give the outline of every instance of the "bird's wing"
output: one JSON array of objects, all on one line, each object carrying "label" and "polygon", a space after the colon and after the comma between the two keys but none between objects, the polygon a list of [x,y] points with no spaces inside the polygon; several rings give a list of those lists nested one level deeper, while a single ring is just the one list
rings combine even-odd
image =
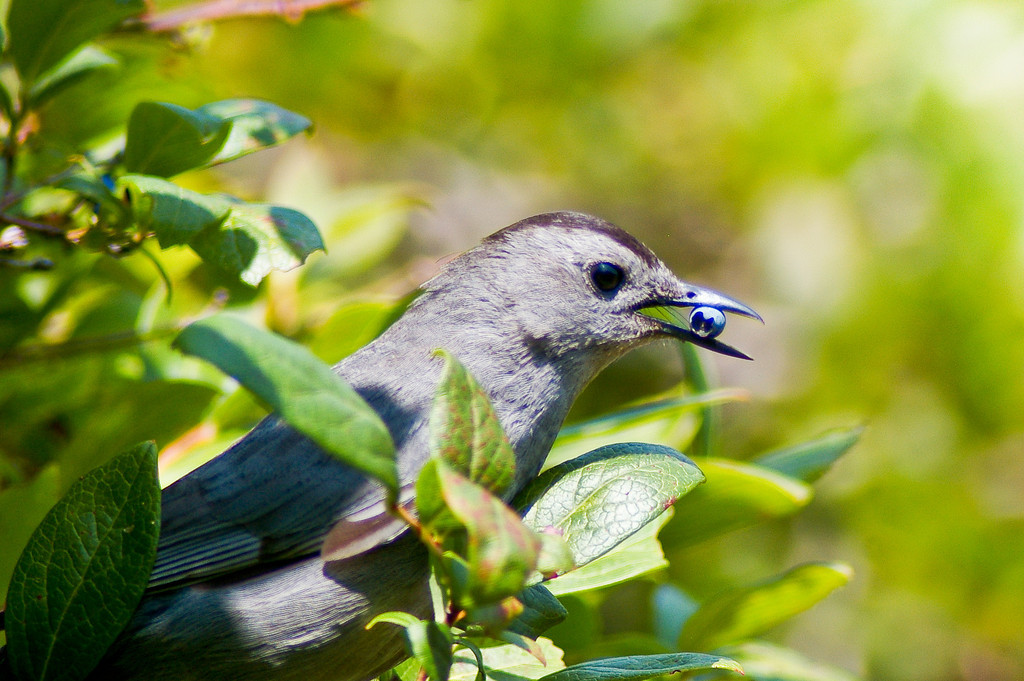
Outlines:
[{"label": "bird's wing", "polygon": [[161,589],[214,578],[257,565],[316,553],[334,521],[354,513],[363,518],[381,517],[370,539],[361,543],[369,548],[396,537],[405,525],[385,513],[383,492],[378,484],[327,455],[308,439],[272,415],[227,451],[164,490],[162,500],[162,524],[156,560],[148,586]]}]

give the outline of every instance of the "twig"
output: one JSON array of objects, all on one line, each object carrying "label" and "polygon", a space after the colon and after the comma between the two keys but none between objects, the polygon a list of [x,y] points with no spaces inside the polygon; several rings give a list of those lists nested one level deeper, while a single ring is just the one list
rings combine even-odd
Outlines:
[{"label": "twig", "polygon": [[145,28],[153,32],[172,32],[194,23],[244,17],[269,16],[280,16],[290,21],[298,21],[305,13],[334,6],[341,7],[349,7],[360,4],[361,0],[213,0],[209,2],[200,2],[162,12],[144,15],[139,19]]},{"label": "twig", "polygon": [[14,349],[0,357],[0,368],[32,362],[47,361],[53,359],[63,359],[72,356],[112,350],[136,345],[173,336],[183,328],[184,324],[156,329],[144,334],[138,334],[134,332],[125,332],[96,337],[72,340],[63,343],[30,345]]},{"label": "twig", "polygon": [[5,214],[0,214],[0,222],[5,222],[16,225],[20,227],[52,236],[66,236],[66,231],[59,227],[22,218]]}]

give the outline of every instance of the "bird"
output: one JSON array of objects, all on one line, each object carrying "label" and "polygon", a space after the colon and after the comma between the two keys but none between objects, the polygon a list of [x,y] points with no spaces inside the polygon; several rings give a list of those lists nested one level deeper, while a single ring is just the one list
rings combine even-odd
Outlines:
[{"label": "bird", "polygon": [[[427,551],[403,522],[388,514],[383,486],[328,454],[273,413],[229,449],[166,488],[162,494],[162,523],[156,560],[146,594],[127,627],[90,677],[95,680],[366,681],[389,669],[407,656],[399,626],[364,627],[378,613],[402,609],[424,619],[432,616]],[[573,211],[536,215],[499,230],[441,268],[402,315],[376,339],[333,367],[380,416],[394,439],[400,483],[408,490],[429,457],[427,419],[443,367],[442,348],[463,364],[488,395],[516,457],[515,477],[504,498],[509,499],[538,473],[575,398],[605,366],[628,351],[658,339],[673,338],[733,357],[748,357],[717,339],[725,311],[760,320],[755,310],[720,293],[682,281],[636,237],[601,219]],[[327,534],[344,522],[358,531],[348,556],[323,556],[320,549]],[[654,306],[694,309],[695,323],[690,327],[643,313]]]}]

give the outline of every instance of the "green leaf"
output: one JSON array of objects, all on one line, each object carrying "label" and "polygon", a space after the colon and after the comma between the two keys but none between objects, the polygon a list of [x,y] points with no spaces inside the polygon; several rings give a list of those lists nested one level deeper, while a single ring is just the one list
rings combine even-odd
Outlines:
[{"label": "green leaf", "polygon": [[13,119],[15,110],[14,99],[7,85],[0,80],[0,111],[9,121]]},{"label": "green leaf", "polygon": [[187,243],[197,234],[208,228],[215,228],[223,222],[232,208],[231,203],[222,197],[208,196],[183,188],[171,182],[158,177],[129,174],[118,179],[118,187],[129,192],[133,212],[136,220],[142,229],[154,232],[162,248]]},{"label": "green leaf", "polygon": [[753,641],[733,646],[729,646],[719,651],[742,664],[747,677],[761,681],[858,681],[856,676],[844,670],[812,661],[793,650],[761,641]]},{"label": "green leaf", "polygon": [[[709,403],[703,408],[698,429],[688,450],[691,456],[698,458],[718,455],[721,431],[722,407],[720,403]],[[708,376],[708,370],[703,356],[696,346],[690,343],[679,343],[679,347],[687,383],[698,393],[706,393],[711,391],[712,382]]]},{"label": "green leaf", "polygon": [[238,381],[267,404],[287,422],[343,462],[380,480],[393,491],[398,487],[393,444],[388,430],[374,410],[346,383],[303,347],[273,334],[256,329],[228,316],[217,316],[195,322],[181,332],[173,343],[182,351],[205,359]]},{"label": "green leaf", "polygon": [[27,107],[33,107],[43,103],[52,98],[62,90],[81,80],[97,70],[111,68],[118,65],[118,60],[109,53],[94,46],[85,46],[54,68],[42,74],[40,78],[32,85],[27,94]]},{"label": "green leaf", "polygon": [[564,620],[567,615],[566,609],[560,602],[545,586],[538,584],[521,591],[517,596],[523,607],[523,611],[518,616],[507,628],[510,631],[536,640],[541,633]]},{"label": "green leaf", "polygon": [[584,566],[543,583],[555,596],[602,588],[623,582],[666,567],[668,563],[664,556],[658,534],[673,515],[673,509],[670,508],[607,553]]},{"label": "green leaf", "polygon": [[679,637],[679,647],[707,650],[742,641],[762,633],[819,602],[837,588],[846,584],[852,576],[851,567],[841,563],[812,563],[795,567],[779,576],[757,585],[729,590],[705,601],[685,623]]},{"label": "green leaf", "polygon": [[39,76],[61,62],[78,47],[113,28],[122,21],[143,11],[146,5],[140,0],[11,0],[7,23],[9,38],[9,52],[24,85],[31,88]]},{"label": "green leaf", "polygon": [[661,535],[661,541],[668,550],[698,543],[707,539],[770,519],[793,514],[808,503],[812,496],[812,489],[805,483],[760,466],[724,459],[706,459],[701,461],[701,466],[707,477],[708,483],[676,503],[676,516]]},{"label": "green leaf", "polygon": [[[539,679],[555,670],[565,668],[562,659],[563,652],[548,639],[542,637],[536,640],[547,664],[542,664],[531,654],[512,644],[483,648],[482,653],[487,678],[497,681],[516,681],[524,679]],[[472,681],[476,679],[478,670],[476,660],[472,652],[465,650],[456,651],[449,681]]]},{"label": "green leaf", "polygon": [[496,603],[521,591],[535,567],[540,546],[540,540],[505,503],[438,460],[433,459],[446,507],[466,529],[467,536],[466,561],[469,570],[465,591],[472,601],[458,604],[463,607],[481,606]]},{"label": "green leaf", "polygon": [[341,304],[320,327],[314,331],[308,342],[309,349],[327,363],[334,364],[358,350],[374,339],[407,308],[409,300],[404,299],[397,300],[357,300]]},{"label": "green leaf", "polygon": [[211,162],[222,163],[282,142],[312,127],[312,122],[305,117],[268,102],[256,99],[230,99],[207,104],[197,109],[197,113],[232,122],[231,130],[227,140]]},{"label": "green leaf", "polygon": [[54,507],[32,535],[15,568],[8,596],[6,619],[10,663],[17,677],[41,680],[74,680],[86,678],[129,620],[145,590],[156,553],[160,514],[160,488],[157,478],[157,457],[154,443],[140,444],[83,477]]},{"label": "green leaf", "polygon": [[696,653],[669,653],[657,655],[644,655],[599,659],[573,665],[552,674],[542,677],[542,681],[640,681],[666,674],[723,669],[742,673],[742,668],[734,661],[721,656]]},{"label": "green leaf", "polygon": [[704,476],[694,463],[671,447],[642,443],[622,443],[604,447],[550,469],[533,481],[515,500],[517,508],[525,509],[524,522],[536,531],[546,531],[551,528],[560,533],[570,548],[577,566],[583,566],[608,551],[640,529],[704,480]]},{"label": "green leaf", "polygon": [[458,360],[443,349],[436,353],[444,359],[445,369],[434,396],[429,422],[429,446],[432,457],[440,458],[454,470],[499,496],[507,490],[513,479],[515,466],[515,455],[503,431],[497,416],[486,393]]},{"label": "green leaf", "polygon": [[433,621],[424,621],[420,620],[404,628],[407,647],[410,653],[427,673],[428,677],[433,681],[448,681],[450,669],[453,661],[452,636],[448,627]]},{"label": "green leaf", "polygon": [[562,428],[546,462],[548,466],[566,461],[603,446],[627,441],[646,442],[682,449],[689,443],[696,431],[699,414],[709,405],[744,399],[748,395],[744,390],[724,389],[706,393],[677,395],[645,402],[586,421]]},{"label": "green leaf", "polygon": [[257,285],[272,270],[286,271],[301,265],[311,252],[325,249],[320,234],[315,225],[304,215],[297,210],[262,204],[232,203],[230,211],[222,222],[212,224],[191,238],[190,246],[207,262],[253,286]]},{"label": "green leaf", "polygon": [[211,115],[190,110],[177,105],[159,102],[142,102],[136,106],[129,118],[124,156],[125,167],[128,172],[167,177],[202,166],[212,159],[223,146],[230,132],[231,123]]},{"label": "green leaf", "polygon": [[772,469],[789,476],[810,483],[818,479],[848,450],[858,441],[864,430],[863,426],[830,432],[818,439],[797,445],[773,451],[757,457],[753,462],[763,467]]},{"label": "green leaf", "polygon": [[59,499],[61,495],[60,472],[57,465],[47,465],[31,481],[5,486],[0,492],[0,537],[3,537],[3,551],[0,551],[0,603],[6,602],[6,594],[16,561],[28,542],[32,532]]}]

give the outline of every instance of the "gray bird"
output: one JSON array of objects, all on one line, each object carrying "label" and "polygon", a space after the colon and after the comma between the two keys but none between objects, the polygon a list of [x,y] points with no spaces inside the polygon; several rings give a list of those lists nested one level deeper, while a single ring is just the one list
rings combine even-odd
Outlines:
[{"label": "gray bird", "polygon": [[[158,554],[147,593],[130,624],[91,678],[159,681],[275,679],[361,681],[378,675],[405,657],[400,628],[383,624],[366,631],[363,625],[380,611],[403,610],[427,618],[431,612],[426,554],[419,542],[385,511],[381,486],[331,457],[272,414],[230,449],[164,490]],[[426,422],[442,365],[434,350],[442,347],[460,360],[488,393],[515,452],[517,467],[509,497],[536,476],[574,399],[599,371],[629,350],[658,338],[675,337],[727,355],[746,357],[711,336],[641,314],[646,307],[665,306],[712,308],[760,319],[752,309],[718,293],[681,282],[648,248],[620,228],[584,214],[563,212],[534,216],[501,230],[442,268],[400,319],[374,341],[334,368],[380,414],[395,441],[400,481],[409,488],[428,456]],[[348,557],[324,561],[319,551],[326,535],[340,521],[354,530]]]}]

